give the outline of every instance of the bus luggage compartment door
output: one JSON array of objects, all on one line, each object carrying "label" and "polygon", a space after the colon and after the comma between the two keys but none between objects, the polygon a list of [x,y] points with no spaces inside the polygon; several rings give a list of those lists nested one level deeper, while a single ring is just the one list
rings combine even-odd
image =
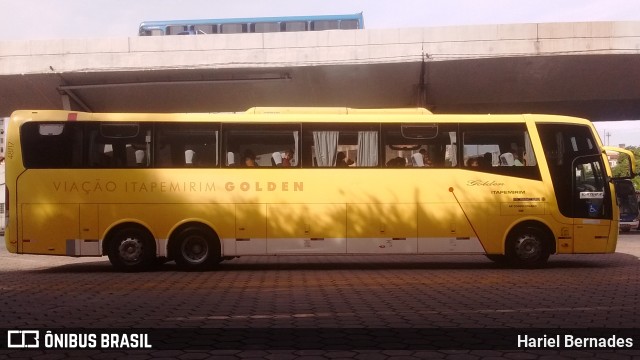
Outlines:
[{"label": "bus luggage compartment door", "polygon": [[267,249],[269,254],[288,253],[342,254],[346,253],[346,204],[269,204],[267,208],[268,217],[267,228]]},{"label": "bus luggage compartment door", "polygon": [[347,253],[417,253],[417,204],[348,204],[347,209],[347,234],[348,240]]},{"label": "bus luggage compartment door", "polygon": [[603,221],[595,219],[575,219],[574,228],[574,253],[601,253],[606,252],[609,236],[610,226],[609,221]]},{"label": "bus luggage compartment door", "polygon": [[236,255],[262,255],[266,254],[266,204],[237,204],[236,207]]},{"label": "bus luggage compartment door", "polygon": [[78,230],[79,228],[79,208],[78,204],[22,204],[21,209],[23,227],[22,237],[19,243],[19,252],[29,254],[71,255],[72,256],[77,254],[67,252],[67,240],[74,241],[79,238]]}]

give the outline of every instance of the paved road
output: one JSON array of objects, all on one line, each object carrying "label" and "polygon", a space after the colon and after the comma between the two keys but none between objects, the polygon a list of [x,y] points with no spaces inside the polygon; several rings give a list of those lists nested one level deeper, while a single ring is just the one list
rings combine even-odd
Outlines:
[{"label": "paved road", "polygon": [[[510,346],[487,351],[484,337],[502,327],[513,333],[536,334],[534,329],[553,328],[562,335],[580,333],[580,329],[604,329],[605,335],[633,336],[637,347],[640,343],[640,231],[621,236],[617,253],[604,255],[553,256],[547,269],[533,270],[502,269],[481,256],[245,257],[224,262],[216,272],[178,272],[173,264],[166,264],[153,273],[115,273],[106,259],[53,257],[10,254],[0,248],[0,328],[11,329],[163,328],[171,330],[154,335],[161,340],[153,349],[127,351],[103,350],[0,350],[0,357],[53,359],[58,358],[179,358],[183,359],[218,358],[320,359],[326,358],[373,359],[416,359],[420,358],[473,359],[505,358],[524,359],[581,358],[625,359],[640,358],[639,350],[509,350]],[[455,344],[438,350],[411,340],[421,336],[439,339],[430,329],[435,329],[446,337],[461,341],[465,350],[455,350]],[[181,328],[188,344],[215,337],[215,346],[208,345],[184,350],[169,341],[177,332]],[[478,338],[478,345],[461,338],[470,335]],[[237,330],[233,333],[215,333],[220,328]],[[471,330],[457,336],[455,329]]]}]

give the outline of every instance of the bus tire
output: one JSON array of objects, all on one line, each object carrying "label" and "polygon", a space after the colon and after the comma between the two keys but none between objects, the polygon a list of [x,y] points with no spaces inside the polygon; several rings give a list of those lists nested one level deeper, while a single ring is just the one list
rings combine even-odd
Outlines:
[{"label": "bus tire", "polygon": [[510,233],[507,239],[505,255],[511,265],[520,268],[538,268],[545,265],[550,255],[548,240],[545,235],[545,232],[534,226],[518,227]]},{"label": "bus tire", "polygon": [[116,269],[124,271],[140,271],[150,269],[156,262],[156,253],[155,242],[151,234],[145,229],[141,227],[132,225],[119,228],[110,236],[107,246],[107,254],[111,263]]},{"label": "bus tire", "polygon": [[199,271],[209,269],[221,261],[221,249],[219,240],[213,231],[207,228],[200,226],[189,226],[179,231],[172,242],[172,250],[173,257],[176,263],[181,269],[191,271]]}]

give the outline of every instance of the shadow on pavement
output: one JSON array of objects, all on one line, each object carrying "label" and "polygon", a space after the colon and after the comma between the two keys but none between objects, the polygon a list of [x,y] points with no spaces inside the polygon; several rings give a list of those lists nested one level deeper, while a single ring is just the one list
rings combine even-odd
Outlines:
[{"label": "shadow on pavement", "polygon": [[[538,269],[514,269],[492,262],[481,255],[399,255],[382,258],[377,256],[248,256],[224,261],[211,271],[267,271],[290,270],[311,271],[372,270],[475,270],[536,271],[565,268],[609,268],[633,266],[640,266],[636,256],[620,253],[613,254],[583,255],[559,255],[551,257],[546,267]],[[39,273],[102,273],[117,272],[108,261],[100,261],[69,264],[24,271]],[[154,272],[168,272],[181,271],[173,262],[167,262],[149,271]]]}]

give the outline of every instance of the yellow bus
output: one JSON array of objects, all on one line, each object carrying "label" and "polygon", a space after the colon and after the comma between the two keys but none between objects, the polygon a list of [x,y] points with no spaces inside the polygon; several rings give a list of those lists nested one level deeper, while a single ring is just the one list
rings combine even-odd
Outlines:
[{"label": "yellow bus", "polygon": [[11,253],[77,256],[107,256],[116,268],[127,271],[144,270],[163,260],[175,261],[181,268],[195,270],[207,269],[223,260],[245,255],[366,254],[483,254],[495,261],[522,267],[544,266],[551,254],[604,253],[615,252],[619,215],[609,165],[598,135],[589,120],[547,115],[435,115],[424,109],[252,108],[241,114],[178,114],[90,113],[63,111],[17,111],[10,117],[6,150],[7,227],[5,242]]}]

